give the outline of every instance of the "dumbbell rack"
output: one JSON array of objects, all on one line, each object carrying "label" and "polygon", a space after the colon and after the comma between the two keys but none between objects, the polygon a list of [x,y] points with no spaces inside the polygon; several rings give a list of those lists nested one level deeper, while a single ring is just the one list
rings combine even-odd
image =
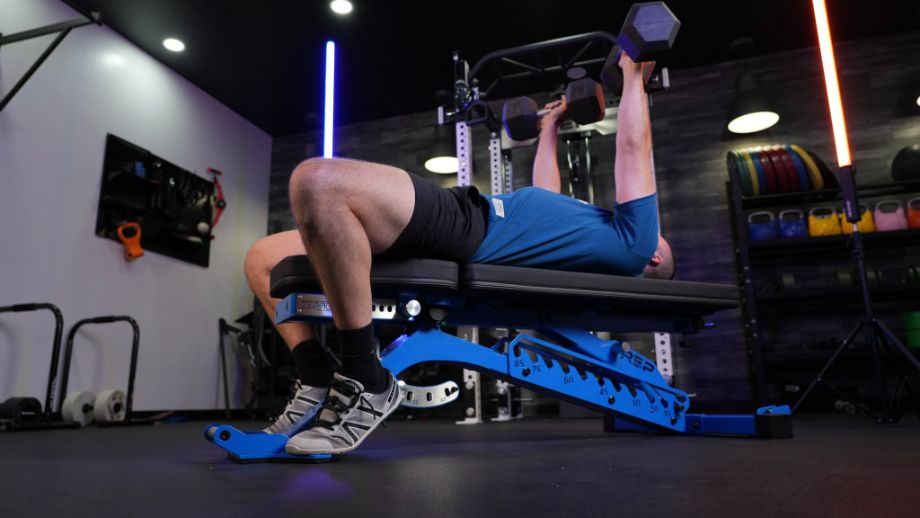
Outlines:
[{"label": "dumbbell rack", "polygon": [[[858,288],[827,285],[809,287],[764,293],[758,290],[763,287],[764,274],[776,263],[796,258],[815,272],[836,259],[848,260],[848,235],[812,237],[751,242],[747,232],[747,214],[759,210],[780,210],[818,204],[839,207],[841,195],[838,189],[755,196],[745,196],[739,182],[730,176],[726,189],[732,224],[737,280],[741,288],[743,329],[756,401],[760,404],[777,398],[769,393],[768,374],[771,365],[820,364],[831,356],[830,347],[840,341],[828,338],[825,345],[818,350],[764,351],[770,347],[767,332],[774,320],[811,308],[838,309],[857,318],[860,313]],[[873,299],[894,308],[904,308],[920,299],[920,272],[905,272],[906,283],[898,286],[886,286],[880,282],[873,286]],[[920,229],[862,234],[867,251],[880,253],[908,246],[920,256]],[[920,181],[908,182],[867,184],[859,188],[860,198],[897,197],[920,192]],[[858,352],[850,352],[850,358],[862,358]],[[788,388],[795,390],[796,384]]]}]

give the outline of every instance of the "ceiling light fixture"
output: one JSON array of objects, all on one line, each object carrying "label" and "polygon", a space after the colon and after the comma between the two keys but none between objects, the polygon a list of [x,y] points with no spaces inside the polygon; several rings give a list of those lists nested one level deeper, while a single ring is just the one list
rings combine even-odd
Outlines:
[{"label": "ceiling light fixture", "polygon": [[749,73],[744,73],[736,80],[735,96],[730,107],[728,129],[734,133],[751,133],[764,130],[776,124],[780,117],[771,107],[761,90],[759,79],[756,75]]},{"label": "ceiling light fixture", "polygon": [[435,136],[430,149],[430,158],[427,159],[424,164],[425,169],[431,172],[439,174],[452,174],[458,172],[458,160],[456,154],[456,145],[452,126],[443,126],[439,124],[435,128]]},{"label": "ceiling light fixture", "polygon": [[764,130],[769,128],[776,124],[779,120],[779,115],[771,111],[762,111],[758,112],[747,113],[734,118],[728,123],[728,128],[732,133],[741,134],[752,133]]},{"label": "ceiling light fixture", "polygon": [[343,15],[347,15],[353,11],[353,5],[350,1],[346,0],[335,0],[330,3],[330,7],[335,14]]},{"label": "ceiling light fixture", "polygon": [[916,101],[916,103],[919,107],[920,105],[920,97],[919,95]]},{"label": "ceiling light fixture", "polygon": [[741,59],[741,72],[735,81],[734,97],[730,105],[727,127],[730,132],[739,134],[752,133],[764,130],[776,124],[780,118],[779,114],[775,111],[763,91],[758,75],[747,71],[746,60],[752,53],[755,47],[755,40],[748,36],[743,36],[732,41],[729,46],[732,55]]},{"label": "ceiling light fixture", "polygon": [[163,41],[163,46],[167,49],[173,52],[181,52],[185,50],[185,44],[180,40],[173,38],[168,38]]}]

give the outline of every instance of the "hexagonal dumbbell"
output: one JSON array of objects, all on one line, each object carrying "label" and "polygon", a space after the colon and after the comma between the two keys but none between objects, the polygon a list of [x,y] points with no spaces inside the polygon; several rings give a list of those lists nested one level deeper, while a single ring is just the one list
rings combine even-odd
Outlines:
[{"label": "hexagonal dumbbell", "polygon": [[[589,124],[603,120],[605,112],[605,103],[603,90],[600,84],[589,78],[582,78],[569,83],[566,87],[565,93],[567,101],[567,108],[566,117],[581,125]],[[537,103],[529,97],[516,97],[505,102],[502,111],[502,119],[505,130],[512,139],[518,141],[527,140],[538,136],[541,128],[541,119],[550,111],[543,109],[538,109]]]},{"label": "hexagonal dumbbell", "polygon": [[[622,72],[618,65],[621,53],[625,52],[636,62],[656,61],[662,59],[672,48],[681,24],[674,14],[664,2],[635,3],[628,13],[617,39],[618,45],[613,48],[607,59],[601,72],[601,80],[611,93],[619,95],[622,89]],[[645,79],[652,73],[648,70]]]}]

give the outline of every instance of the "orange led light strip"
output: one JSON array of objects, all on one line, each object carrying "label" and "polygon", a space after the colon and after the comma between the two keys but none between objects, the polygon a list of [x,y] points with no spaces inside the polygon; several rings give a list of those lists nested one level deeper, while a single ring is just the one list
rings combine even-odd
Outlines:
[{"label": "orange led light strip", "polygon": [[813,4],[827,95],[839,168],[852,165],[851,157],[836,66],[825,0],[813,0]]}]

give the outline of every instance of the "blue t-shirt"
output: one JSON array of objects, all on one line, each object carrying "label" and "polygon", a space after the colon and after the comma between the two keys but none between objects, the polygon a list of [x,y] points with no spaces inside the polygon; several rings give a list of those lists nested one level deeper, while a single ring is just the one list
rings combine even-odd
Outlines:
[{"label": "blue t-shirt", "polygon": [[657,196],[654,194],[615,206],[612,212],[557,193],[534,187],[528,187],[507,195],[483,196],[491,206],[486,236],[469,262],[631,276],[640,276],[657,248],[659,231]]}]

